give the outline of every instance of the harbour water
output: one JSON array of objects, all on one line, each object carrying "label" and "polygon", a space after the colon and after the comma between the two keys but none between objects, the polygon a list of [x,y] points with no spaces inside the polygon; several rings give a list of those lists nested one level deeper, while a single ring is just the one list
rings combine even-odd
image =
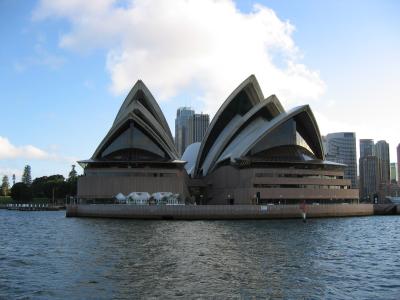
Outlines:
[{"label": "harbour water", "polygon": [[311,219],[304,223],[299,220],[233,221],[151,221],[104,219],[65,218],[65,212],[27,212],[0,210],[0,299],[124,299],[157,298],[169,299],[216,298],[325,299],[400,299],[400,216],[381,216],[350,218]]}]

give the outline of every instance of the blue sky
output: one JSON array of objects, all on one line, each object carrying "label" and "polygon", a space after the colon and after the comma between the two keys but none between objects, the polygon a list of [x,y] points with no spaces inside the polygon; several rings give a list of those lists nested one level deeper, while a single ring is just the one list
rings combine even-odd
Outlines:
[{"label": "blue sky", "polygon": [[391,145],[391,161],[396,161],[395,148],[400,141],[400,125],[398,119],[400,87],[400,1],[223,1],[216,4],[211,1],[174,2],[158,1],[114,1],[110,0],[92,1],[61,0],[25,1],[0,0],[0,30],[2,42],[0,49],[0,101],[1,105],[0,130],[0,174],[20,174],[25,164],[31,164],[34,177],[59,173],[66,175],[75,160],[89,158],[109,128],[129,88],[139,78],[143,79],[159,101],[172,130],[176,109],[180,106],[189,105],[199,110],[212,114],[235,87],[251,73],[255,73],[266,96],[275,93],[286,108],[305,103],[310,104],[317,118],[322,134],[338,131],[355,131],[358,138],[386,139]]}]

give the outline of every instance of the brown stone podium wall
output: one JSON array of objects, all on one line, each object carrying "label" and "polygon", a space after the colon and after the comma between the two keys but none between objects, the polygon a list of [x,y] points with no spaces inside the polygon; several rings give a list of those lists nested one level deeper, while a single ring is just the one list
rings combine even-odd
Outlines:
[{"label": "brown stone podium wall", "polygon": [[[114,198],[119,192],[127,195],[132,192],[147,192],[151,194],[157,192],[167,192],[178,193],[184,198],[189,196],[187,184],[187,175],[184,170],[164,169],[132,169],[98,169],[86,171],[89,174],[79,177],[78,182],[78,198],[91,199]],[[133,174],[137,176],[130,176]]]},{"label": "brown stone podium wall", "polygon": [[[87,205],[80,204],[67,206],[66,217],[88,217],[111,218],[150,219],[201,220],[246,219],[271,219],[302,218],[302,212],[298,205],[268,205],[264,206],[258,205],[182,205],[160,206],[138,205],[112,204],[95,204]],[[373,205],[369,204],[331,204],[329,205],[310,205],[306,206],[307,218],[334,217],[363,216],[374,215]]]},{"label": "brown stone podium wall", "polygon": [[[279,169],[265,168],[256,168],[240,169],[229,166],[222,166],[213,172],[204,179],[207,186],[207,192],[208,204],[226,204],[229,196],[235,199],[235,204],[251,204],[258,191],[262,199],[267,201],[272,200],[289,199],[301,202],[305,199],[309,200],[342,201],[358,202],[359,194],[359,190],[348,188],[351,184],[351,181],[347,179],[330,179],[299,177],[284,177],[292,175],[329,176],[343,176],[343,171],[312,170],[283,168]],[[342,186],[347,189],[298,188],[286,188],[283,186],[288,185],[311,185]],[[262,188],[263,183],[265,185],[282,185],[282,187],[276,187]],[[261,187],[256,186],[261,185]]]}]

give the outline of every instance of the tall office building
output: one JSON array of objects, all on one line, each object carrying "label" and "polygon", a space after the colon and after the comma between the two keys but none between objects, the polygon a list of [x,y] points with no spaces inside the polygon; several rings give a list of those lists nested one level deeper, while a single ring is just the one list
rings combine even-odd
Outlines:
[{"label": "tall office building", "polygon": [[360,145],[359,174],[359,184],[360,198],[361,200],[370,201],[372,200],[374,195],[377,194],[379,186],[379,178],[378,159],[374,156],[375,152],[375,147],[373,139],[360,139]]},{"label": "tall office building", "polygon": [[[400,144],[398,144],[397,149],[397,171],[400,172]],[[398,174],[398,182],[400,185],[400,174]]]},{"label": "tall office building", "polygon": [[204,137],[210,122],[208,114],[204,114],[203,113],[199,114],[195,114],[190,118],[189,125],[189,145],[196,142],[200,142],[202,141]]},{"label": "tall office building", "polygon": [[356,142],[356,134],[353,132],[340,132],[336,133],[331,133],[325,136],[324,140],[325,148],[326,159],[332,161],[348,165],[345,169],[345,179],[350,179],[353,187],[357,187],[357,165]]},{"label": "tall office building", "polygon": [[360,158],[367,157],[365,156],[370,156],[374,155],[374,143],[373,139],[360,139]]},{"label": "tall office building", "polygon": [[378,158],[375,156],[365,156],[360,159],[360,196],[361,200],[372,202],[379,189],[379,170],[378,165],[379,167]]},{"label": "tall office building", "polygon": [[182,107],[177,110],[177,116],[175,122],[175,144],[179,154],[182,155],[187,147],[191,144],[197,142],[201,142],[206,132],[210,122],[209,115],[205,114],[195,114],[194,110],[190,108],[186,107]]},{"label": "tall office building", "polygon": [[379,180],[381,184],[386,184],[390,183],[390,160],[389,149],[389,145],[386,141],[382,140],[378,141],[375,145],[375,154],[378,160],[378,162]]},{"label": "tall office building", "polygon": [[180,156],[181,156],[188,145],[190,144],[189,139],[189,125],[191,117],[195,114],[194,110],[188,107],[180,107],[182,108],[178,108],[176,117],[175,122],[175,145],[178,152]]},{"label": "tall office building", "polygon": [[390,180],[392,183],[397,182],[397,164],[395,163],[390,163]]}]

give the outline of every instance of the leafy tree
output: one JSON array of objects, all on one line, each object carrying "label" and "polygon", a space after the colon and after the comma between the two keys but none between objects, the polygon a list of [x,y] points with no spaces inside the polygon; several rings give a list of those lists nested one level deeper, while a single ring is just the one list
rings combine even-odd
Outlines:
[{"label": "leafy tree", "polygon": [[12,176],[13,186],[16,182],[16,177],[14,173]]},{"label": "leafy tree", "polygon": [[11,196],[14,201],[21,202],[28,202],[32,200],[32,195],[31,190],[29,186],[22,182],[19,182],[12,186],[11,191]]},{"label": "leafy tree", "polygon": [[70,187],[69,191],[69,195],[72,196],[76,196],[77,194],[77,189],[78,177],[75,178],[75,179],[69,182]]},{"label": "leafy tree", "polygon": [[63,199],[67,196],[75,196],[77,192],[77,185],[78,177],[75,173],[74,167],[70,173],[68,180],[65,180],[64,176],[60,175],[55,175],[38,177],[33,180],[30,186],[24,185],[29,187],[31,196],[35,198],[43,198],[52,199],[54,194],[55,198],[59,199]]},{"label": "leafy tree", "polygon": [[47,182],[48,178],[47,176],[42,176],[44,177],[38,177],[34,179],[31,185],[31,188],[33,197],[38,198],[43,198],[47,197],[45,193],[45,186]]},{"label": "leafy tree", "polygon": [[58,182],[56,188],[57,188],[56,193],[57,198],[64,198],[68,195],[70,195],[70,183],[67,181],[61,181],[63,182]]},{"label": "leafy tree", "polygon": [[4,175],[2,179],[1,192],[3,196],[7,196],[9,193],[9,180],[7,175]]},{"label": "leafy tree", "polygon": [[47,177],[43,186],[43,192],[45,196],[49,199],[53,199],[53,192],[55,198],[64,198],[66,194],[64,194],[64,189],[65,191],[64,184],[65,180],[64,176],[60,175],[52,175],[48,177]]},{"label": "leafy tree", "polygon": [[72,165],[72,170],[70,171],[68,180],[69,182],[74,181],[76,180],[77,176],[77,171],[75,169],[75,165]]},{"label": "leafy tree", "polygon": [[72,165],[72,169],[70,173],[69,174],[68,182],[69,184],[69,188],[68,195],[72,196],[76,196],[77,192],[77,185],[78,177],[77,172],[75,169],[75,165]]},{"label": "leafy tree", "polygon": [[24,168],[24,169],[22,177],[22,183],[26,184],[26,185],[30,186],[32,182],[31,171],[31,167],[28,165],[27,164]]}]

